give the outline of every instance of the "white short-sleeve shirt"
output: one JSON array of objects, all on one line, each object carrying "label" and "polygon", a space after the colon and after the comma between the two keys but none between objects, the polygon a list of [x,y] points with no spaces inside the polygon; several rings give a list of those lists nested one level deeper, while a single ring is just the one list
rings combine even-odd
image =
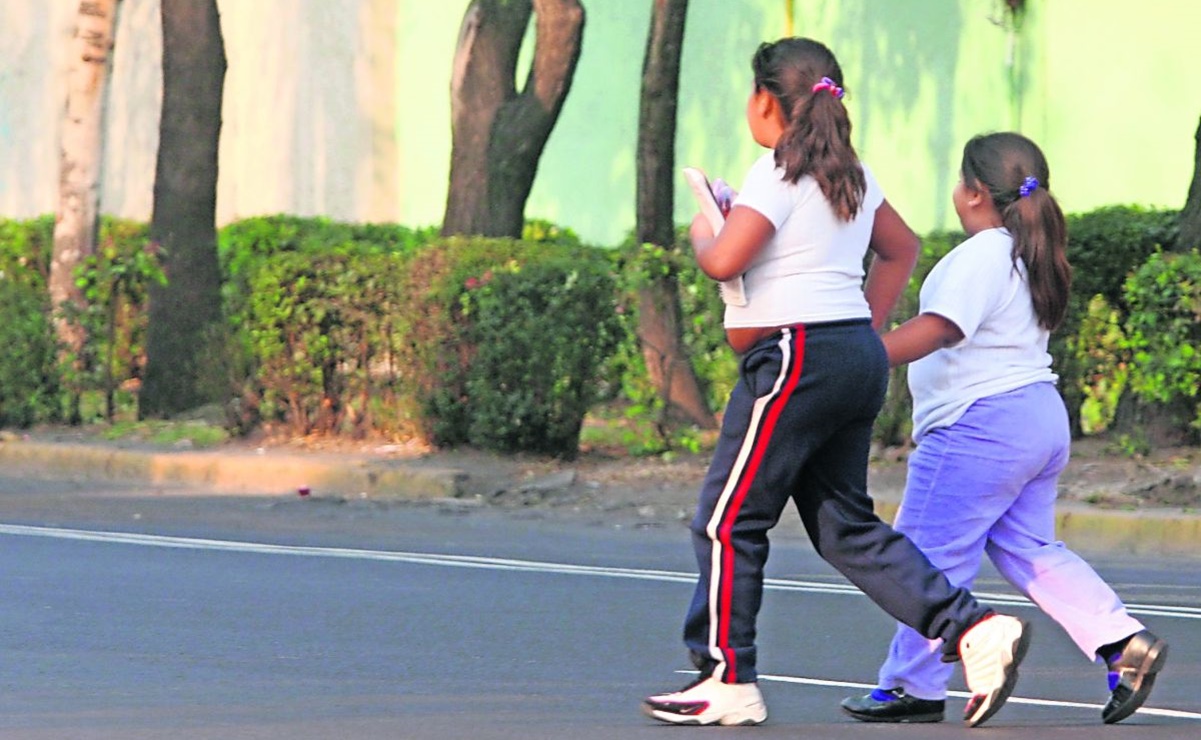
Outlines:
[{"label": "white short-sleeve shirt", "polygon": [[867,186],[863,204],[856,217],[847,223],[838,219],[815,179],[807,174],[792,185],[783,179],[783,170],[775,165],[774,152],[767,152],[752,165],[734,205],[750,207],[767,218],[777,228],[774,237],[763,247],[743,276],[747,299],[746,306],[726,306],[724,323],[727,328],[775,326],[871,317],[863,292],[864,260],[876,214],[885,197],[868,168],[863,166]]},{"label": "white short-sleeve shirt", "polygon": [[1013,240],[1009,232],[1001,227],[976,233],[945,256],[930,272],[920,291],[919,312],[937,314],[953,322],[965,336],[958,345],[938,350],[910,364],[907,377],[913,400],[914,441],[919,441],[931,429],[953,425],[975,401],[1038,382],[1055,382],[1058,378],[1051,370],[1051,357],[1047,351],[1049,332],[1038,324],[1023,262],[1012,259]]}]

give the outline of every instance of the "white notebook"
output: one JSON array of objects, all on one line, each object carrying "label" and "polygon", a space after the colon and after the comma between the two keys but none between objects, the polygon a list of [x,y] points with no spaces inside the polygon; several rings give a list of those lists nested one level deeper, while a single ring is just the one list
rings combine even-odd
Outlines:
[{"label": "white notebook", "polygon": [[[715,234],[720,231],[725,219],[715,197],[706,175],[699,168],[685,167],[683,173],[694,195],[702,215],[707,219]],[[747,301],[743,279],[741,275],[732,279],[719,282],[720,294],[724,304],[740,307],[747,305]]]}]

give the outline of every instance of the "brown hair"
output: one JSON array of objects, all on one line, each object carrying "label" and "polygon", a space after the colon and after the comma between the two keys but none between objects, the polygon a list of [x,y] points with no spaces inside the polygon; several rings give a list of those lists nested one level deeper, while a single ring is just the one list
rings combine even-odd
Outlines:
[{"label": "brown hair", "polygon": [[1049,190],[1049,169],[1042,151],[1031,140],[1017,133],[1003,132],[975,136],[965,144],[961,169],[964,185],[976,190],[984,189],[988,191],[1005,227],[1015,240],[1012,255],[1015,265],[1019,257],[1026,266],[1035,312],[1042,327],[1052,331],[1061,324],[1066,314],[1072,271],[1066,255],[1067,233],[1065,218],[1059,205]]},{"label": "brown hair", "polygon": [[851,125],[847,111],[840,98],[827,89],[811,90],[826,77],[839,87],[843,86],[842,70],[832,52],[821,43],[810,39],[790,37],[761,45],[753,56],[752,65],[756,89],[768,90],[779,102],[786,120],[786,128],[775,149],[775,164],[784,170],[784,179],[792,184],[807,174],[814,178],[836,214],[842,221],[850,221],[860,210],[866,188],[865,176],[850,140]]}]

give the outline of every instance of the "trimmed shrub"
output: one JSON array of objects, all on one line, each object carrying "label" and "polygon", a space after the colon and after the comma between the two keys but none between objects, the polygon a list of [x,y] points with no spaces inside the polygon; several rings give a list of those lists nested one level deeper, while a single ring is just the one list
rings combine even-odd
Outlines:
[{"label": "trimmed shrub", "polygon": [[54,215],[46,215],[30,220],[18,220],[0,219],[0,278],[18,282],[42,289],[46,288],[53,246]]},{"label": "trimmed shrub", "polygon": [[403,431],[395,419],[378,418],[374,412],[395,402],[394,321],[398,285],[401,281],[401,262],[395,254],[338,254],[312,255],[285,252],[260,262],[250,277],[250,293],[239,325],[246,361],[242,397],[247,406],[242,413],[269,423],[284,422],[296,434],[314,433],[363,435],[370,431],[387,433]]},{"label": "trimmed shrub", "polygon": [[0,324],[0,345],[5,349],[0,355],[0,426],[24,428],[38,422],[59,420],[62,409],[57,366],[55,338],[48,318],[48,307],[44,289],[3,275],[0,279],[0,314],[4,319]]},{"label": "trimmed shrub", "polygon": [[[1116,398],[1098,398],[1120,393],[1122,384],[1109,375],[1097,372],[1098,360],[1112,358],[1115,369],[1121,359],[1113,356],[1110,325],[1115,321],[1120,324],[1126,313],[1123,285],[1132,272],[1157,250],[1173,250],[1178,229],[1178,211],[1127,206],[1108,206],[1084,213],[1068,215],[1068,257],[1073,267],[1073,286],[1064,323],[1052,336],[1049,350],[1054,358],[1054,368],[1059,376],[1059,388],[1068,410],[1074,437],[1084,433],[1080,410],[1086,402],[1105,409],[1116,406]],[[1093,301],[1098,294],[1104,299],[1104,305],[1116,312],[1112,321],[1089,319],[1090,308],[1103,318],[1107,309]],[[1103,428],[1109,421],[1105,419],[1098,419],[1089,423]]]},{"label": "trimmed shrub", "polygon": [[467,337],[473,356],[466,373],[466,394],[471,409],[466,441],[474,447],[505,452],[527,451],[571,458],[577,453],[582,421],[597,395],[595,380],[600,366],[616,347],[619,329],[613,298],[616,286],[606,264],[595,254],[583,258],[579,254],[556,256],[520,266],[510,262],[492,272],[491,279],[477,283],[463,295],[462,314],[469,327]]},{"label": "trimmed shrub", "polygon": [[1178,253],[1155,253],[1125,281],[1123,297],[1129,309],[1125,324],[1128,346],[1133,360],[1129,368],[1129,388],[1143,400],[1165,407],[1178,415],[1180,441],[1195,444],[1201,441],[1201,296],[1201,253],[1194,251]]},{"label": "trimmed shrub", "polygon": [[607,261],[599,250],[544,243],[479,238],[448,238],[428,245],[408,261],[400,308],[402,344],[399,349],[405,394],[415,397],[423,433],[440,446],[472,445],[498,451],[526,450],[571,458],[577,453],[579,431],[585,412],[597,396],[596,374],[614,347],[618,330],[613,302],[614,288]]}]

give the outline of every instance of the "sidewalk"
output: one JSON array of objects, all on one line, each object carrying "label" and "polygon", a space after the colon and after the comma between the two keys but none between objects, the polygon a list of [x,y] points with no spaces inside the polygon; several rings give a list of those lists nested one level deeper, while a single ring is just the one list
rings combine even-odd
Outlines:
[{"label": "sidewalk", "polygon": [[[601,463],[537,461],[471,454],[402,455],[392,450],[333,452],[228,445],[206,450],[129,448],[115,443],[31,439],[9,434],[0,439],[0,467],[10,475],[86,481],[117,481],[167,487],[176,486],[219,493],[360,498],[399,501],[421,501],[463,506],[573,507],[596,516],[623,515],[660,523],[680,522],[690,515],[704,460],[672,465],[611,459]],[[1121,510],[1100,507],[1081,500],[1065,499],[1058,505],[1058,536],[1083,552],[1201,557],[1201,510],[1186,507]],[[904,467],[872,470],[870,487],[881,517],[891,521],[900,499]]]}]

